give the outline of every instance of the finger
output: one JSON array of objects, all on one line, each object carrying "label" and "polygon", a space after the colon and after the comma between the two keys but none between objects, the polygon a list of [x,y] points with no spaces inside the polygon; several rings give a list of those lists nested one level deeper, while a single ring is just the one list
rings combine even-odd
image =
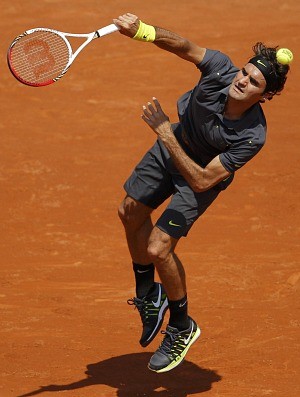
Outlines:
[{"label": "finger", "polygon": [[148,107],[148,108],[152,114],[153,115],[155,115],[153,114],[157,112],[157,111],[154,107],[151,102],[149,102],[147,103]]},{"label": "finger", "polygon": [[139,18],[137,16],[131,13],[126,13],[126,15],[133,21],[135,21]]},{"label": "finger", "polygon": [[121,27],[122,28],[128,29],[129,26],[128,23],[123,20],[119,19],[122,17],[120,17],[116,19],[113,19],[114,24]]},{"label": "finger", "polygon": [[119,19],[120,23],[125,24],[122,26],[126,27],[128,27],[133,23],[132,21],[128,16],[124,15],[120,16],[119,15],[118,21]]},{"label": "finger", "polygon": [[157,109],[157,110],[162,111],[161,105],[160,104],[157,98],[155,97],[152,98],[155,105]]},{"label": "finger", "polygon": [[145,105],[142,106],[144,107],[142,107],[144,115],[148,117],[149,118],[153,115],[150,113]]},{"label": "finger", "polygon": [[122,17],[118,17],[121,18],[123,18],[121,19],[125,21],[130,25],[131,25],[135,24],[138,18],[135,15],[127,13],[128,14],[123,14]]},{"label": "finger", "polygon": [[152,121],[145,116],[146,115],[141,115],[141,117],[151,128],[153,125]]}]

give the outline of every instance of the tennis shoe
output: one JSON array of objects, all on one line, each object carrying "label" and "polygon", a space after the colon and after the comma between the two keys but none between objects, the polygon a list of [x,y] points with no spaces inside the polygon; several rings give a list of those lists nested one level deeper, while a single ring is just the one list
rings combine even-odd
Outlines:
[{"label": "tennis shoe", "polygon": [[155,289],[153,293],[146,295],[143,299],[135,298],[130,299],[126,302],[130,305],[135,305],[139,312],[142,321],[143,327],[142,334],[139,342],[143,348],[144,347],[148,346],[155,337],[159,331],[162,325],[165,313],[168,307],[168,303],[167,296],[161,283],[155,283]]},{"label": "tennis shoe", "polygon": [[176,328],[172,327],[168,325],[166,331],[161,331],[161,333],[165,335],[163,340],[161,344],[150,360],[148,366],[149,369],[158,373],[166,372],[171,370],[178,366],[184,359],[189,349],[192,345],[199,337],[201,332],[195,321],[190,318],[190,325],[188,329],[180,331]]}]

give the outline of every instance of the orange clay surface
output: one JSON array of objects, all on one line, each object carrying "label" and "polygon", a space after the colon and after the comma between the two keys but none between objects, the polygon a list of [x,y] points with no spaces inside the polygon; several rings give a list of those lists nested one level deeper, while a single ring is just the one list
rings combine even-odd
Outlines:
[{"label": "orange clay surface", "polygon": [[[3,4],[1,13],[0,62],[1,115],[0,210],[1,217],[0,282],[0,396],[130,397],[139,396],[175,397],[196,396],[248,397],[252,396],[299,397],[299,333],[300,233],[299,210],[300,173],[299,169],[300,5],[299,0],[254,0],[248,4],[235,0],[218,1],[190,0],[115,1],[93,0],[56,0],[16,1]],[[140,120],[141,106],[155,95],[172,121],[176,121],[176,99],[196,83],[199,75],[194,66],[149,44],[133,41],[116,33],[92,43],[80,55],[65,77],[56,84],[42,88],[25,87],[12,77],[6,65],[6,51],[11,40],[26,29],[43,26],[76,33],[89,32],[111,23],[113,18],[127,11],[138,14],[142,20],[175,31],[205,47],[219,49],[229,54],[239,67],[252,55],[251,47],[258,41],[289,48],[295,53],[291,72],[283,94],[264,105],[269,127],[267,144],[257,157],[237,173],[235,182],[217,200],[178,247],[177,252],[186,267],[190,313],[202,328],[202,336],[191,349],[184,364],[169,373],[158,375],[147,370],[147,362],[161,340],[161,335],[144,351],[138,344],[141,328],[138,313],[125,303],[134,293],[133,275],[123,229],[117,215],[117,208],[124,195],[122,185],[136,163],[155,139],[155,134]]]}]

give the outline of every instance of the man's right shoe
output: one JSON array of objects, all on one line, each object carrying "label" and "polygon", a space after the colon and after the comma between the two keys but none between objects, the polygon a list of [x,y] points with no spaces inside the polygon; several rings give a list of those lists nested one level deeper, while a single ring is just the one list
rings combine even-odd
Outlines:
[{"label": "man's right shoe", "polygon": [[142,347],[147,347],[155,337],[159,331],[162,325],[165,313],[168,307],[168,303],[167,296],[161,283],[155,283],[155,289],[152,293],[147,295],[143,299],[135,298],[130,299],[126,302],[130,305],[135,305],[138,310],[140,314],[143,326],[143,329],[141,337],[139,341]]}]

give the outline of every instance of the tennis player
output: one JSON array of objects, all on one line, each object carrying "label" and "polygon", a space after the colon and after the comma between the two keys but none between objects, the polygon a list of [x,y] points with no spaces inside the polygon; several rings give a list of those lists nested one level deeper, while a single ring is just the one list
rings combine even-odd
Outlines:
[{"label": "tennis player", "polygon": [[[268,48],[261,42],[253,46],[253,55],[241,69],[235,67],[229,57],[221,52],[201,47],[178,35],[164,29],[145,24],[135,15],[127,13],[112,21],[120,28],[120,33],[134,39],[153,43],[158,47],[194,64],[201,74],[199,81],[193,89],[178,99],[179,122],[172,125],[157,99],[153,98],[143,106],[143,119],[159,138],[152,148],[146,153],[124,185],[127,194],[119,208],[119,215],[124,225],[129,249],[132,259],[136,285],[136,297],[127,301],[138,308],[143,326],[140,344],[145,347],[153,340],[161,328],[165,312],[169,309],[169,321],[162,342],[150,360],[148,368],[159,373],[171,370],[182,362],[188,350],[200,335],[200,328],[188,312],[188,301],[184,267],[174,251],[180,238],[187,235],[192,226],[224,189],[230,185],[236,172],[255,156],[265,144],[266,134],[266,121],[261,105],[283,90],[290,66],[277,63],[276,48]],[[169,197],[171,201],[154,226],[150,214]],[[155,269],[162,283],[155,282]]]}]

